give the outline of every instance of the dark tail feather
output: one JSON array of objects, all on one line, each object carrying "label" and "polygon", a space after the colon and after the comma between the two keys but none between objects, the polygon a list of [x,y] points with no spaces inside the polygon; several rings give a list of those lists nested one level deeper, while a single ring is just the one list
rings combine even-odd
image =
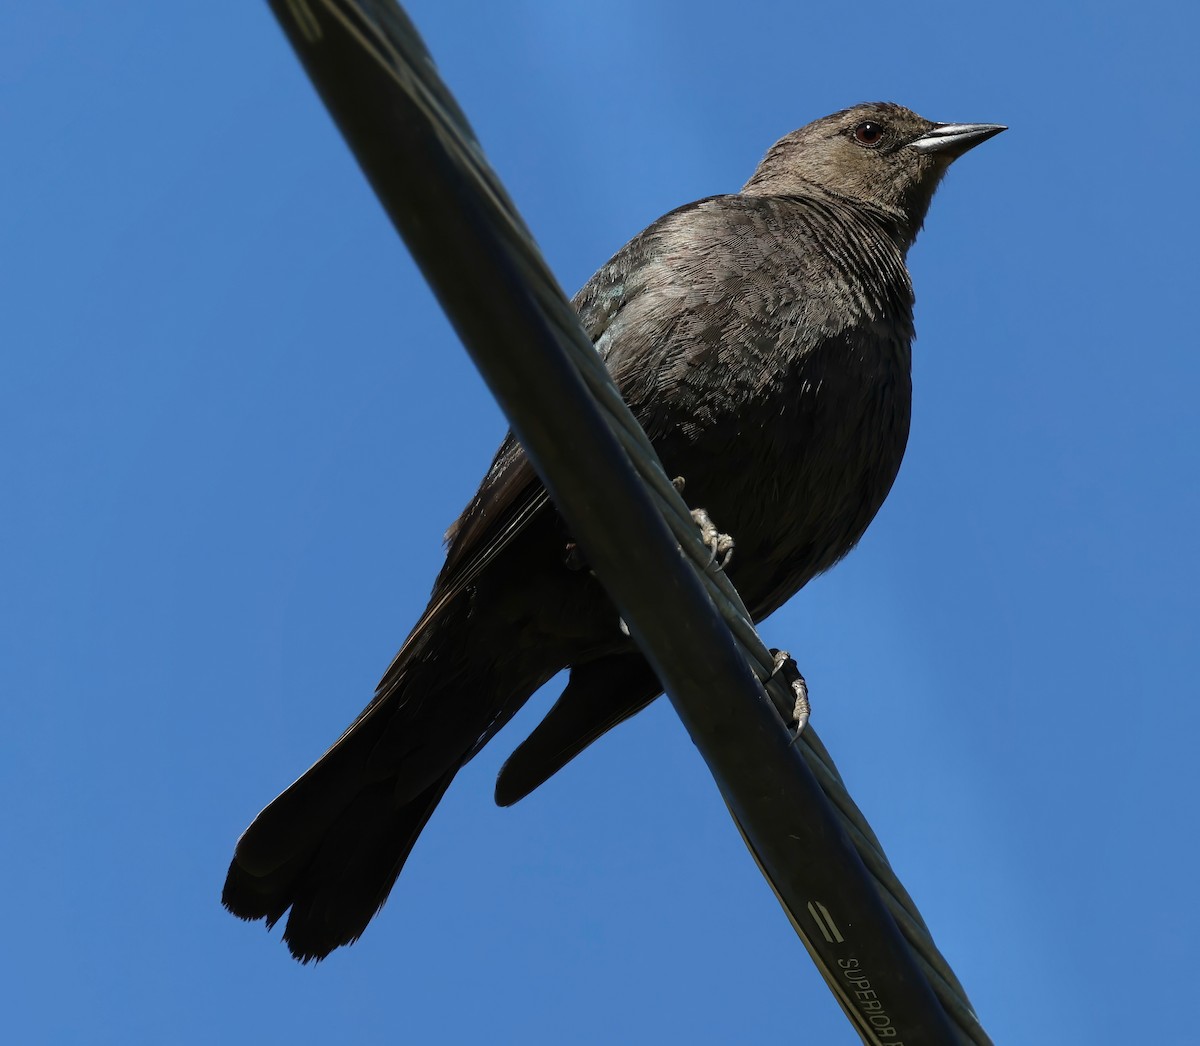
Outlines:
[{"label": "dark tail feather", "polygon": [[661,692],[661,685],[650,666],[640,654],[633,653],[611,656],[572,668],[567,686],[545,718],[504,763],[497,780],[494,798],[499,806],[510,806],[526,796],[607,731],[644,708]]},{"label": "dark tail feather", "polygon": [[398,798],[401,782],[399,775],[368,775],[369,760],[391,716],[365,714],[322,759],[260,813],[239,841],[223,888],[222,903],[231,913],[248,920],[265,919],[269,928],[291,908],[283,938],[294,956],[304,962],[325,957],[333,949],[356,940],[385,901],[419,835],[461,765],[461,757],[403,801]]},{"label": "dark tail feather", "polygon": [[223,891],[222,902],[234,915],[250,920],[264,918],[272,925],[288,908],[296,879],[304,872],[328,832],[364,786],[366,760],[385,723],[367,724],[363,715],[308,771],[263,809],[239,839]]},{"label": "dark tail feather", "polygon": [[[413,800],[399,807],[395,806],[393,782],[378,782],[363,789],[327,832],[301,872],[292,878],[285,892],[277,894],[267,923],[272,926],[287,905],[291,905],[283,937],[293,956],[304,962],[325,957],[336,948],[356,941],[385,902],[413,846],[456,773],[452,770]],[[236,914],[241,914],[228,900],[238,876],[245,876],[235,857],[226,886],[225,903]]]}]

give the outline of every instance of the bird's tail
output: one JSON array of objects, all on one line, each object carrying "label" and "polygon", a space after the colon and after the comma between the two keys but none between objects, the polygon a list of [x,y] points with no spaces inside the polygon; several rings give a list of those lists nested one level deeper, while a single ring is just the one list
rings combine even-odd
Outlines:
[{"label": "bird's tail", "polygon": [[265,919],[269,928],[290,909],[283,938],[293,955],[302,962],[323,958],[336,948],[356,940],[385,901],[417,839],[462,763],[453,765],[409,800],[397,803],[395,776],[372,781],[365,775],[374,730],[364,729],[360,720],[335,747],[261,812],[239,840],[224,886],[221,903],[235,915],[248,920]]},{"label": "bird's tail", "polygon": [[[376,698],[332,747],[309,770],[264,809],[240,838],[222,891],[222,903],[233,914],[247,920],[265,919],[269,928],[289,911],[283,938],[293,955],[303,962],[326,957],[333,949],[356,941],[386,899],[418,837],[458,770],[464,765],[495,718],[486,683],[466,677],[461,651],[438,649],[447,632],[435,626],[416,629],[382,683]],[[466,691],[474,691],[474,701],[462,701]]]}]

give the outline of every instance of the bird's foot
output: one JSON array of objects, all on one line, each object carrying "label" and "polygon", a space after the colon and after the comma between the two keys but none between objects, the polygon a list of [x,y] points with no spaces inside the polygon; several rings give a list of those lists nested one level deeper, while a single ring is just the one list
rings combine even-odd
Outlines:
[{"label": "bird's foot", "polygon": [[776,649],[771,650],[774,661],[771,677],[782,674],[795,696],[795,702],[792,713],[795,731],[791,742],[795,744],[807,725],[811,711],[807,684],[796,663],[787,651]]},{"label": "bird's foot", "polygon": [[[691,515],[700,532],[701,539],[711,552],[710,565],[719,560],[719,567],[724,570],[731,561],[735,543],[732,536],[719,531],[705,509],[699,508],[691,510]],[[682,495],[686,484],[684,476],[678,476],[671,481],[676,491]]]},{"label": "bird's foot", "polygon": [[699,529],[701,539],[711,552],[710,564],[715,562],[722,569],[726,569],[731,561],[734,550],[734,539],[730,534],[721,533],[708,514],[706,510],[699,508],[691,510],[691,516]]}]

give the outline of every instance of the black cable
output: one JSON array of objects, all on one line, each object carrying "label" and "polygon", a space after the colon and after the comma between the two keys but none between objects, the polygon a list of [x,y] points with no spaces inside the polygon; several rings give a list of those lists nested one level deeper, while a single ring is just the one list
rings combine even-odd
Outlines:
[{"label": "black cable", "polygon": [[712,772],[744,839],[837,999],[865,1043],[988,1043],[962,992],[810,727],[796,744],[789,726],[795,696],[771,676],[774,665],[729,580],[713,566],[683,503],[611,382],[579,323],[403,10],[387,0],[271,0],[272,7],[314,84],[521,441],[591,566],[605,585]]}]

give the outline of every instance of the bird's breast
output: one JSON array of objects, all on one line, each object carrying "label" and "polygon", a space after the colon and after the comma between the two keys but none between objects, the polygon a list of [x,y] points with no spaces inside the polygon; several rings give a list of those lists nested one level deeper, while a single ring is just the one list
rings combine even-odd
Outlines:
[{"label": "bird's breast", "polygon": [[716,409],[678,462],[667,462],[669,470],[686,476],[685,496],[693,506],[704,507],[737,544],[731,574],[756,618],[770,612],[816,575],[831,567],[857,543],[890,491],[905,451],[911,415],[910,339],[893,324],[862,323],[825,338],[808,352],[784,362],[758,390],[735,392],[727,410]]}]

